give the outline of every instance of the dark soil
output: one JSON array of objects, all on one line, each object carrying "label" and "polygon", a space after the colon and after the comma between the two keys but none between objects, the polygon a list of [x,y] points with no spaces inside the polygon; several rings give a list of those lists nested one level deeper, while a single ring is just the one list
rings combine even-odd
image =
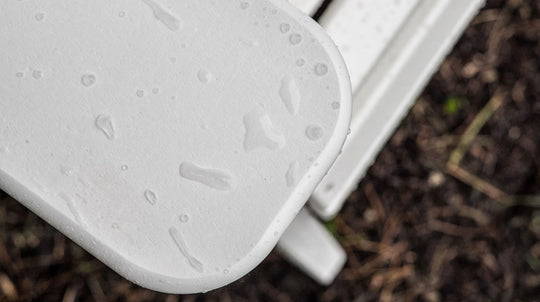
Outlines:
[{"label": "dark soil", "polygon": [[[489,0],[487,5],[473,22],[379,156],[338,217],[328,224],[348,252],[348,264],[331,287],[320,287],[273,252],[252,274],[229,286],[206,294],[183,296],[165,295],[140,288],[122,278],[0,191],[0,300],[85,301],[355,301],[540,301],[540,2],[536,0]],[[463,160],[449,159],[457,146]],[[478,126],[479,134],[467,130],[471,124]],[[487,118],[485,125],[475,122],[479,116]],[[472,143],[464,144],[470,138]]]}]

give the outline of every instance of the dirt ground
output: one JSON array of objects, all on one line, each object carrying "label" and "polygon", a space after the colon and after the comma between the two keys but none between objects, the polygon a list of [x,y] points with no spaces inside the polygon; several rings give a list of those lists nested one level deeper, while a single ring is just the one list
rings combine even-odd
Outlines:
[{"label": "dirt ground", "polygon": [[473,22],[383,150],[338,217],[327,225],[346,249],[348,256],[346,267],[331,287],[320,287],[274,253],[249,275],[228,287],[200,295],[177,296],[161,294],[140,288],[122,278],[0,191],[0,300],[73,301],[385,301],[540,301],[540,0],[487,0],[488,4]]}]

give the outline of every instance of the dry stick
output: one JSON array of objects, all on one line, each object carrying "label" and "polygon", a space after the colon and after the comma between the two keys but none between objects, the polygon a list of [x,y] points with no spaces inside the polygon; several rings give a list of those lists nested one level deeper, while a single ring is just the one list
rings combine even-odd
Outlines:
[{"label": "dry stick", "polygon": [[18,300],[19,296],[17,290],[15,286],[11,280],[6,274],[2,273],[0,275],[0,290],[3,295],[3,296],[7,298],[7,300],[12,301]]},{"label": "dry stick", "polygon": [[457,147],[453,150],[450,156],[448,163],[458,166],[475,138],[476,138],[479,132],[497,109],[503,104],[505,97],[506,99],[507,92],[500,89],[498,89],[495,93],[491,99],[477,115],[462,136],[459,142]]},{"label": "dry stick", "polygon": [[505,206],[523,205],[533,207],[540,207],[540,196],[512,196],[503,191],[492,184],[469,172],[460,167],[461,161],[480,131],[488,120],[503,103],[508,92],[498,89],[491,99],[477,115],[462,136],[457,146],[452,152],[446,165],[446,172],[456,178],[475,189],[481,192]]},{"label": "dry stick", "polygon": [[371,207],[375,209],[377,213],[378,217],[380,221],[385,221],[386,219],[386,213],[383,205],[381,200],[372,183],[368,181],[363,188],[364,193],[369,201],[371,205]]},{"label": "dry stick", "polygon": [[447,162],[446,172],[456,178],[468,185],[481,192],[504,205],[510,206],[509,205],[513,204],[512,197],[498,188],[488,182],[469,172],[463,169],[459,166],[453,163]]}]

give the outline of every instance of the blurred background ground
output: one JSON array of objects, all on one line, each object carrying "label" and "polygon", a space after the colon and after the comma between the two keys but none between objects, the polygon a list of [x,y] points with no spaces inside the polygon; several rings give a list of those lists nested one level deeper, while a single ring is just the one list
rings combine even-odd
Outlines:
[{"label": "blurred background ground", "polygon": [[32,300],[43,301],[351,301],[540,301],[540,0],[487,0],[488,4],[476,18],[381,153],[338,217],[327,225],[347,250],[348,260],[345,268],[331,287],[320,287],[273,252],[257,269],[241,280],[225,288],[199,295],[177,296],[161,294],[140,288],[122,278],[0,191],[0,301]]}]

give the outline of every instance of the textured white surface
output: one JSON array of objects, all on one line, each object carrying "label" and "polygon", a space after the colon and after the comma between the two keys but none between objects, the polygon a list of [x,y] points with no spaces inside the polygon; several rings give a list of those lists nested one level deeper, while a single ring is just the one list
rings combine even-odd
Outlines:
[{"label": "textured white surface", "polygon": [[[406,6],[408,11],[417,2],[413,10],[409,12],[405,21],[396,29],[396,23],[389,23],[396,33],[392,39],[377,40],[376,36],[377,28],[371,28],[372,34],[369,40],[353,40],[355,35],[368,29],[361,30],[353,18],[345,18],[346,14],[352,14],[353,9],[344,9],[353,2],[370,4],[373,8],[384,3],[390,6],[389,1],[346,0],[333,3],[343,5],[342,9],[334,8],[344,14],[334,14],[322,17],[325,24],[337,24],[328,27],[329,34],[336,39],[350,69],[353,87],[357,87],[354,91],[353,118],[351,125],[351,133],[339,158],[312,196],[310,205],[322,218],[330,218],[337,214],[347,197],[356,187],[359,181],[382,147],[440,63],[460,36],[467,25],[483,4],[484,0],[451,0],[391,1]],[[372,38],[377,42],[378,55],[362,56]],[[377,19],[379,15],[384,8],[369,12],[373,19]],[[362,61],[365,57],[373,61],[364,62],[365,66],[373,66],[368,69],[362,66]],[[386,32],[385,23],[381,23],[381,32]],[[396,22],[403,17],[396,16]],[[348,27],[345,22],[351,22]],[[350,48],[345,50],[347,44]]]},{"label": "textured white surface", "polygon": [[162,291],[180,293],[204,291],[226,284],[244,275],[266,256],[334,161],[345,139],[350,117],[350,86],[344,64],[335,46],[315,23],[283,0],[266,1],[154,0],[66,0],[20,1],[0,0],[0,186],[5,190],[125,277],[143,286]]},{"label": "textured white surface", "polygon": [[333,0],[331,4],[321,18],[319,22],[326,30],[338,46],[343,56],[350,73],[353,92],[359,87],[367,75],[372,70],[387,47],[408,17],[421,0]]},{"label": "textured white surface", "polygon": [[345,252],[337,241],[328,231],[307,209],[303,209],[287,229],[282,236],[278,243],[277,248],[286,259],[295,264],[315,280],[321,284],[328,285],[332,283],[343,267],[346,261],[346,256]]}]

